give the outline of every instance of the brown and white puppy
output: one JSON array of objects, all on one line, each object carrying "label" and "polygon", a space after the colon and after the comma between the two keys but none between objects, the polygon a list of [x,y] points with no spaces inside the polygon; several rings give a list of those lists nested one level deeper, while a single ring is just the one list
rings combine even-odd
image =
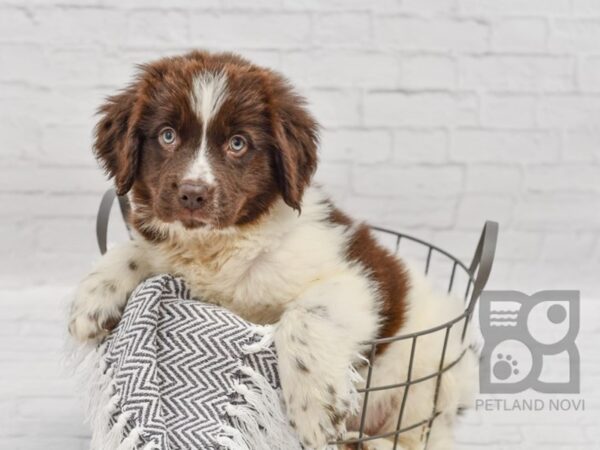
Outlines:
[{"label": "brown and white puppy", "polygon": [[[301,99],[281,76],[234,55],[194,52],[187,55],[165,59],[143,66],[134,83],[105,103],[100,109],[101,119],[96,130],[95,154],[116,184],[119,194],[128,194],[132,204],[130,221],[137,234],[134,240],[111,249],[78,288],[70,320],[70,333],[81,341],[101,339],[118,321],[128,296],[138,283],[151,275],[166,272],[183,276],[196,297],[224,306],[248,320],[263,324],[274,324],[283,395],[290,420],[306,448],[320,448],[358,424],[351,416],[353,381],[348,375],[350,366],[364,369],[361,341],[425,329],[461,314],[462,303],[434,295],[425,283],[377,243],[365,225],[358,224],[336,209],[310,181],[317,164],[318,126]],[[439,404],[443,415],[430,440],[430,448],[451,448],[452,435],[450,423],[463,396],[459,383],[470,385],[471,365],[457,366],[444,376]],[[405,382],[410,344],[403,341],[380,347],[373,372],[373,387]],[[365,429],[371,434],[395,430],[403,388],[371,393]],[[403,422],[406,426],[431,416],[434,385],[423,383],[411,387]],[[412,378],[435,372],[439,363],[442,339],[418,342]],[[417,427],[399,440],[405,448],[421,448],[422,427]],[[450,338],[448,358],[462,350],[459,338]],[[389,448],[385,440],[376,448]]]}]

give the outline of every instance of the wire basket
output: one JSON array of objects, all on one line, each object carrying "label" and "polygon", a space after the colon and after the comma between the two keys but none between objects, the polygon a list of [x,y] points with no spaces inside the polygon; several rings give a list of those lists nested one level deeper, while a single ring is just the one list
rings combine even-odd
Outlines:
[{"label": "wire basket", "polygon": [[[461,340],[465,338],[477,301],[489,278],[494,258],[498,232],[498,223],[490,221],[486,221],[473,257],[468,266],[459,259],[448,252],[432,244],[412,236],[379,227],[371,227],[376,233],[392,241],[391,250],[398,256],[401,252],[401,247],[406,241],[421,249],[423,273],[431,278],[433,261],[437,257],[436,264],[448,266],[445,289],[447,293],[464,297],[465,309],[461,314],[442,324],[420,331],[387,338],[383,338],[365,342],[369,361],[366,372],[365,386],[357,390],[362,396],[362,403],[359,413],[359,424],[357,437],[334,443],[352,445],[351,448],[362,449],[367,443],[379,439],[386,439],[393,443],[394,450],[398,447],[400,435],[418,428],[422,429],[422,449],[427,448],[432,425],[440,413],[438,409],[438,400],[443,374],[459,363],[465,354],[465,349],[456,357],[448,361],[446,351],[451,330],[458,328]],[[410,355],[407,361],[398,361],[407,366],[407,375],[404,381],[383,386],[373,386],[372,381],[374,370],[374,362],[378,347],[397,341],[408,341],[410,346]],[[370,394],[376,391],[391,391],[399,388],[403,389],[402,399],[399,409],[395,429],[383,433],[367,435],[364,430]],[[442,333],[443,341],[439,363],[437,370],[417,378],[412,377],[417,341],[435,333]],[[415,423],[403,424],[403,418],[410,387],[432,380],[435,384],[430,416]],[[455,281],[462,274],[465,280],[462,284]],[[438,284],[443,278],[437,277]],[[410,255],[401,254],[403,258]]]},{"label": "wire basket", "polygon": [[[363,399],[358,416],[358,429],[353,438],[337,441],[333,445],[360,450],[366,448],[369,442],[384,439],[393,444],[394,450],[400,445],[400,435],[421,428],[422,448],[426,450],[434,421],[442,412],[437,408],[443,374],[461,362],[466,350],[447,361],[447,348],[450,334],[453,329],[459,331],[461,341],[465,338],[476,304],[488,280],[494,259],[498,232],[498,223],[491,221],[486,221],[472,259],[469,265],[443,249],[416,237],[379,227],[371,227],[374,232],[393,253],[405,259],[420,260],[424,274],[438,284],[445,282],[444,289],[447,293],[464,298],[464,311],[457,316],[436,326],[422,330],[397,336],[372,340],[363,343],[369,363],[366,367],[365,384],[357,390]],[[370,396],[375,392],[396,390],[401,388],[403,392],[395,429],[377,434],[366,434],[365,427]],[[378,348],[398,341],[407,341],[410,349],[408,361],[399,361],[398,364],[405,364],[407,368],[406,377],[404,381],[386,385],[372,385],[375,361]],[[413,378],[413,366],[417,341],[425,339],[435,333],[443,335],[438,370]],[[403,420],[410,388],[424,382],[435,382],[430,414],[416,423],[404,424]],[[117,198],[121,212],[124,218],[129,214],[129,204],[126,197],[116,196],[114,189],[109,189],[104,195],[98,212],[96,228],[98,243],[101,253],[106,253],[108,221],[113,202]],[[447,266],[447,273],[434,277],[432,268]],[[412,244],[412,250],[400,253],[405,244]],[[130,225],[125,221],[128,231]],[[456,281],[462,277],[462,282]]]}]

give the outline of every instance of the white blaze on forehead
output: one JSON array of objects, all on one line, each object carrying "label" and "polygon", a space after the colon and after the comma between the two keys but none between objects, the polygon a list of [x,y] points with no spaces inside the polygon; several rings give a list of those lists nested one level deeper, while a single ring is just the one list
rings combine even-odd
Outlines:
[{"label": "white blaze on forehead", "polygon": [[227,76],[222,72],[214,73],[208,72],[199,75],[194,78],[190,98],[191,105],[202,125],[202,135],[200,148],[198,150],[196,157],[189,166],[184,178],[193,180],[200,179],[208,183],[214,183],[215,179],[209,162],[207,156],[207,132],[210,121],[219,110],[227,95]]}]

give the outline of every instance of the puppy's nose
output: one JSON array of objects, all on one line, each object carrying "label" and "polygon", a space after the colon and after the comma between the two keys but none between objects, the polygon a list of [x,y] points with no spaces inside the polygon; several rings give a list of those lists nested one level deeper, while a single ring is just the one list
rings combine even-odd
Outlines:
[{"label": "puppy's nose", "polygon": [[179,201],[181,206],[193,211],[202,208],[207,201],[210,194],[211,190],[207,184],[202,182],[183,181],[178,190]]}]

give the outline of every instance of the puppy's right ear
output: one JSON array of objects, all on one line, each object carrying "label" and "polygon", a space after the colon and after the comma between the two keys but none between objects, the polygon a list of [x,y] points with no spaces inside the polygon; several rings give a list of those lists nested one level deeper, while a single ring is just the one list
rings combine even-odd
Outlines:
[{"label": "puppy's right ear", "polygon": [[126,194],[132,187],[138,167],[142,137],[138,126],[141,108],[137,104],[137,89],[133,86],[119,94],[109,97],[104,105],[100,107],[98,113],[102,116],[96,127],[95,134],[94,153],[110,177],[114,178],[117,192],[120,196]]}]

